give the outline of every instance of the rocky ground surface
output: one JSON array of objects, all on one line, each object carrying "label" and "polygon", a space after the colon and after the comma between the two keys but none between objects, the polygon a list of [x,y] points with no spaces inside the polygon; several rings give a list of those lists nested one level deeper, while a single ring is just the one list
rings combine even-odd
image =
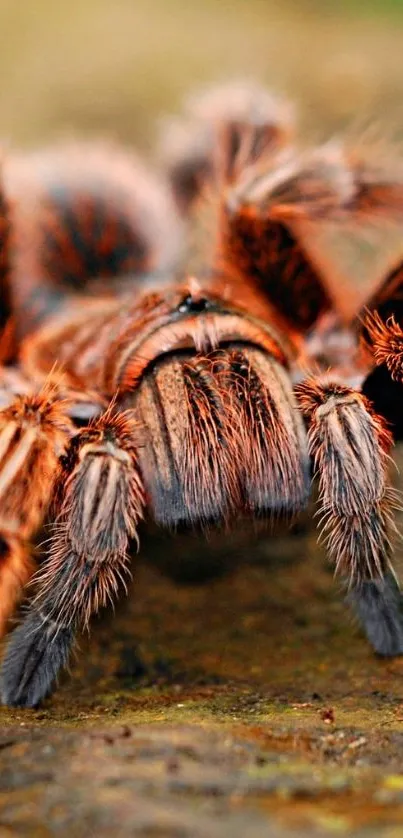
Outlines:
[{"label": "rocky ground surface", "polygon": [[293,836],[402,836],[403,828],[403,660],[377,660],[357,628],[311,531],[303,532],[273,538],[241,531],[222,545],[213,535],[207,545],[194,537],[179,537],[173,541],[146,538],[142,559],[134,559],[134,579],[129,598],[96,622],[90,639],[82,641],[69,675],[63,676],[57,693],[36,711],[0,709],[0,836],[149,836],[165,838]]}]

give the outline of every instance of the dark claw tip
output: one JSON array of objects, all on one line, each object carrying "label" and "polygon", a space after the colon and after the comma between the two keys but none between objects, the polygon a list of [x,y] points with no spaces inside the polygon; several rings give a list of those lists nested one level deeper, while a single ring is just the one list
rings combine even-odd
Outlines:
[{"label": "dark claw tip", "polygon": [[350,592],[348,597],[364,629],[368,639],[377,654],[384,657],[391,657],[403,655],[403,600],[394,578],[389,574],[384,579],[377,582],[366,582],[359,588]]},{"label": "dark claw tip", "polygon": [[53,623],[44,621],[41,615],[32,610],[12,634],[4,658],[1,673],[1,698],[4,705],[35,708],[50,692],[60,670],[66,665],[73,642],[74,635],[71,629],[58,627]]}]

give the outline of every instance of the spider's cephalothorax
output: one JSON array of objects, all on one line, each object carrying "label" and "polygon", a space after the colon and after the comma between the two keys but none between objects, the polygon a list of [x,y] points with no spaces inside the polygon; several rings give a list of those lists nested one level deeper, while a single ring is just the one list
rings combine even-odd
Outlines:
[{"label": "spider's cephalothorax", "polygon": [[[398,588],[390,565],[394,496],[388,482],[388,451],[402,424],[400,388],[403,377],[403,332],[401,328],[401,245],[365,287],[354,284],[364,255],[351,259],[351,240],[381,243],[383,226],[399,231],[403,220],[403,187],[400,166],[333,144],[309,151],[293,146],[291,110],[258,88],[237,86],[203,97],[165,156],[167,177],[155,181],[139,163],[118,150],[77,146],[36,155],[14,156],[4,164],[0,233],[3,336],[0,345],[3,365],[0,371],[0,623],[3,630],[33,572],[34,592],[22,621],[11,636],[3,664],[2,692],[5,703],[34,706],[47,694],[68,657],[75,635],[114,594],[128,571],[128,548],[146,509],[161,525],[227,523],[240,515],[275,517],[294,515],[306,506],[310,490],[310,462],[318,478],[320,523],[333,564],[347,581],[351,601],[374,648],[383,655],[403,654],[403,629]],[[29,546],[46,521],[53,532],[36,573]],[[376,378],[380,373],[396,394],[393,413],[385,409]],[[342,265],[337,257],[344,244],[350,257]],[[372,311],[364,327],[362,314],[367,304]]]}]

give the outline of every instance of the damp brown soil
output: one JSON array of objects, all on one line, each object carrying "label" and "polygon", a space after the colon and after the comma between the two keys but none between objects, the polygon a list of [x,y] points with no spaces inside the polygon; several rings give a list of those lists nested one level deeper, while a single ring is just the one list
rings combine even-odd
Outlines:
[{"label": "damp brown soil", "polygon": [[37,710],[0,708],[0,838],[11,835],[48,836],[127,835],[156,836],[254,836],[322,835],[403,836],[403,660],[377,659],[356,626],[318,546],[311,520],[290,534],[252,533],[242,526],[230,537],[179,536],[171,539],[145,534],[142,556],[133,559],[134,578],[128,597],[94,623],[91,638],[84,638],[56,693]]}]

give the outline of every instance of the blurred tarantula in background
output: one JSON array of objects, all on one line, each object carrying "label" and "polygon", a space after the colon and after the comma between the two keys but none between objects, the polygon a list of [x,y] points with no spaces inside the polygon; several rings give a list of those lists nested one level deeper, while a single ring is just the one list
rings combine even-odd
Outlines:
[{"label": "blurred tarantula in background", "polygon": [[[146,511],[163,526],[229,524],[237,517],[292,517],[308,504],[312,470],[318,479],[320,524],[332,563],[346,581],[349,597],[375,650],[382,655],[403,654],[403,627],[399,589],[390,563],[395,495],[388,482],[389,450],[403,430],[403,328],[403,162],[375,145],[331,142],[309,150],[295,143],[293,108],[252,84],[235,84],[208,92],[191,102],[187,115],[165,127],[161,149],[162,164],[154,175],[131,153],[101,144],[72,144],[36,153],[10,154],[3,162],[1,211],[0,552],[0,624],[3,633],[30,579],[34,592],[6,650],[2,673],[2,701],[12,705],[35,706],[48,694],[60,670],[66,663],[77,631],[88,626],[91,615],[115,595],[128,570],[128,548]],[[51,532],[36,569],[31,544],[47,524]]]}]

